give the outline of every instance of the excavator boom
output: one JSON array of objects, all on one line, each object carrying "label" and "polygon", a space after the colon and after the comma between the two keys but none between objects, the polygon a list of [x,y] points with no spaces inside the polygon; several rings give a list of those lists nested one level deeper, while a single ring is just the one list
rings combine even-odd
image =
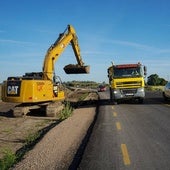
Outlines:
[{"label": "excavator boom", "polygon": [[71,25],[68,25],[66,30],[62,33],[61,33],[56,41],[48,50],[45,57],[44,62],[43,69],[43,73],[44,79],[47,79],[52,80],[53,78],[54,69],[54,65],[56,61],[67,46],[70,42],[73,49],[77,62],[77,64],[70,64],[64,67],[64,71],[68,74],[76,74],[89,73],[90,67],[88,66],[84,66],[81,55],[80,54],[80,48],[78,44],[78,39],[76,35],[76,33],[74,29]]}]

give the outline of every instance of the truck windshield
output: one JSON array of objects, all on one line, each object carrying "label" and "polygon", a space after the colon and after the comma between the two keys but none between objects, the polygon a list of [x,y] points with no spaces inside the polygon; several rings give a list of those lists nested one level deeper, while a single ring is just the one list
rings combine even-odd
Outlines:
[{"label": "truck windshield", "polygon": [[137,67],[135,68],[114,68],[114,72],[113,76],[116,77],[138,77],[142,76],[142,72],[141,67]]}]

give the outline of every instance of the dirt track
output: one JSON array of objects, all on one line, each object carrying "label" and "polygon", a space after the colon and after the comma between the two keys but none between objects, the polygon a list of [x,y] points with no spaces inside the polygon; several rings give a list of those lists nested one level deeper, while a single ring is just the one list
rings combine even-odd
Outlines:
[{"label": "dirt track", "polygon": [[[25,145],[26,139],[30,133],[33,133],[45,128],[49,130],[51,125],[55,126],[36,144],[34,148],[27,153],[22,161],[17,165],[15,169],[47,169],[47,168],[47,164],[51,166],[48,169],[60,169],[68,167],[72,160],[82,140],[85,135],[88,128],[93,121],[96,110],[95,104],[89,105],[89,103],[93,103],[92,101],[97,99],[96,93],[90,93],[88,97],[85,100],[85,105],[80,104],[79,108],[75,109],[72,116],[57,125],[57,121],[48,119],[43,117],[32,116],[28,116],[24,118],[14,118],[11,114],[10,109],[15,106],[10,103],[5,103],[1,102],[0,105],[0,156],[3,157],[3,148],[8,148],[15,152]],[[76,102],[75,97],[78,96],[74,94],[71,99]]]}]

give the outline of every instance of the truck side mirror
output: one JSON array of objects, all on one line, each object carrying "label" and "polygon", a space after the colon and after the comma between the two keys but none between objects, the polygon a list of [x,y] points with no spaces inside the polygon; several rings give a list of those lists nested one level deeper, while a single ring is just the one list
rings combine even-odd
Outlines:
[{"label": "truck side mirror", "polygon": [[146,77],[147,73],[147,68],[148,67],[144,66],[144,74]]}]

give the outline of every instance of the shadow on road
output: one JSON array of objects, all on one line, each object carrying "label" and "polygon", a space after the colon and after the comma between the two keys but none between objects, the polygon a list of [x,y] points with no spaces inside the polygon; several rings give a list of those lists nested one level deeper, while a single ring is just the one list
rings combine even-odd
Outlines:
[{"label": "shadow on road", "polygon": [[12,109],[7,110],[9,111],[3,111],[5,112],[0,111],[0,116],[11,118],[15,117],[13,116],[13,112]]},{"label": "shadow on road", "polygon": [[71,102],[70,101],[70,105],[74,108],[80,108],[87,107],[85,108],[96,106],[98,104],[99,100],[85,100],[85,101]]},{"label": "shadow on road", "polygon": [[[170,101],[163,101],[165,100],[161,97],[153,98],[155,97],[147,97],[145,98],[143,103],[140,103],[136,100],[137,101],[133,100],[127,100],[121,101],[116,104],[120,105],[124,104],[139,105],[144,105],[142,104],[146,105],[161,104],[168,104],[169,106],[170,102]],[[100,99],[99,103],[98,101],[99,105],[115,105],[115,103],[109,99]]]},{"label": "shadow on road", "polygon": [[[146,94],[146,96],[143,103],[141,104],[137,101],[139,100],[129,100],[119,101],[118,104],[125,104],[138,105],[142,105],[142,104],[146,105],[161,104],[165,104],[170,105],[170,99],[169,101],[165,101],[162,95],[162,92],[158,91],[147,91]],[[99,105],[114,105],[115,103],[108,98],[107,99],[105,98],[106,99],[101,99],[98,101]]]}]

